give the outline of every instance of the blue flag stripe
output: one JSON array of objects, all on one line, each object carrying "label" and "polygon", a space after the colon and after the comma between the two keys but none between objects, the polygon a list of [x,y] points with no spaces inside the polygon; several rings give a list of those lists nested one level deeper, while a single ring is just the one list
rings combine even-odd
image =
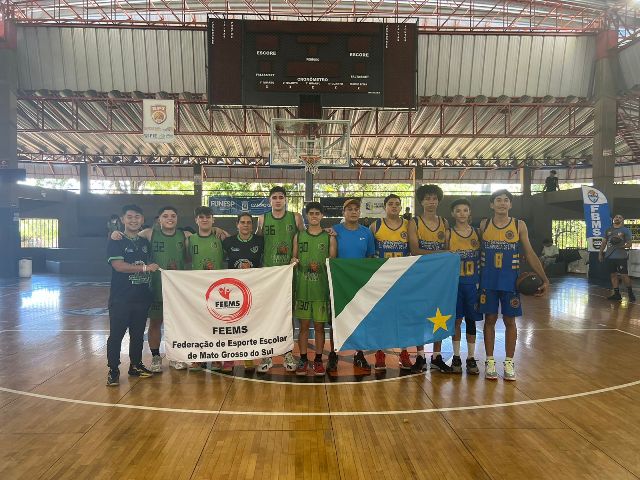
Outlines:
[{"label": "blue flag stripe", "polygon": [[[453,335],[459,271],[459,256],[450,253],[423,256],[404,272],[398,280],[378,301],[342,345],[341,350],[394,348],[431,343]],[[449,316],[446,325],[447,329],[440,328],[434,333],[434,323],[427,318],[436,316],[438,308],[443,316]]]}]

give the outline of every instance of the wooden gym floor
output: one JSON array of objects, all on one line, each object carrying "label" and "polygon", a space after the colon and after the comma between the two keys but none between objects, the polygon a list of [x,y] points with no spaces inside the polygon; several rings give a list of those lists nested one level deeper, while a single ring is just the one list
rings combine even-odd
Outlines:
[{"label": "wooden gym floor", "polygon": [[[548,298],[524,300],[525,317],[518,320],[517,383],[489,382],[480,377],[431,373],[398,377],[396,354],[388,352],[389,376],[380,381],[375,375],[355,375],[347,357],[340,365],[340,379],[350,381],[315,384],[311,378],[300,383],[286,383],[289,375],[275,369],[270,381],[259,381],[236,366],[235,376],[168,370],[149,379],[129,380],[125,372],[128,362],[123,344],[121,386],[106,388],[107,283],[39,275],[32,279],[0,283],[0,479],[360,479],[639,479],[640,475],[640,304],[611,304],[604,298],[609,292],[575,276],[555,281]],[[444,342],[445,357],[451,358],[451,343]],[[504,349],[499,332],[497,354],[502,356]],[[479,337],[478,352],[484,351]]]}]

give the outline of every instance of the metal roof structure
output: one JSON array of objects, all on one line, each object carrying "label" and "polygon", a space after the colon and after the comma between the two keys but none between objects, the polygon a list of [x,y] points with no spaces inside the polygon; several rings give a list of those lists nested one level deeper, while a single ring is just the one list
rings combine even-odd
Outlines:
[{"label": "metal roof structure", "polygon": [[[208,15],[230,18],[349,21],[418,21],[420,29],[418,87],[420,107],[413,112],[370,109],[325,109],[322,117],[352,120],[352,162],[359,167],[408,167],[414,165],[454,169],[512,169],[524,164],[583,170],[589,164],[594,132],[592,95],[595,57],[595,33],[613,27],[619,35],[621,69],[626,90],[620,99],[615,153],[619,166],[640,162],[638,108],[639,100],[640,44],[637,40],[640,18],[629,2],[585,0],[568,2],[520,0],[500,1],[332,0],[192,2],[188,1],[137,2],[110,0],[86,0],[79,4],[56,0],[0,0],[0,15],[18,22],[19,97],[18,102],[19,153],[24,161],[111,164],[250,166],[256,169],[268,163],[269,149],[268,124],[271,117],[297,117],[297,110],[254,107],[207,109],[203,93],[206,87],[204,26]],[[141,100],[145,98],[175,98],[178,136],[173,144],[153,145],[141,142]]]},{"label": "metal roof structure", "polygon": [[401,21],[411,18],[418,18],[424,28],[442,31],[465,28],[470,30],[503,31],[516,25],[531,31],[576,31],[595,30],[601,27],[606,20],[603,10],[616,5],[624,11],[624,2],[586,0],[575,0],[570,2],[513,0],[509,1],[478,1],[458,2],[451,0],[418,1],[406,0],[351,1],[329,0],[317,2],[309,0],[288,1],[284,0],[233,0],[222,2],[175,1],[147,2],[107,0],[91,0],[80,3],[51,0],[13,0],[8,3],[13,16],[21,22],[81,25],[97,24],[139,26],[203,26],[208,15],[236,18],[249,16],[259,19],[306,19],[357,21],[386,18]]}]

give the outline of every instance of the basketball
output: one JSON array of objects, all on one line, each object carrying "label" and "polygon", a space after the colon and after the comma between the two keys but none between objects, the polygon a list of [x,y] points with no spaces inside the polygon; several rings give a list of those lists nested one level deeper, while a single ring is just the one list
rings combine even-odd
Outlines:
[{"label": "basketball", "polygon": [[525,272],[520,274],[516,282],[516,287],[518,292],[524,295],[535,295],[543,284],[542,280],[536,273],[532,272]]}]

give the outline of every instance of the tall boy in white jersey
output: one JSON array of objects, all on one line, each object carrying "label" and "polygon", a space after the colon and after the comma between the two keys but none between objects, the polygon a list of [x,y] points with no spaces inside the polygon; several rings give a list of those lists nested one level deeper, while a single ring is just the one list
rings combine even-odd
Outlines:
[{"label": "tall boy in white jersey", "polygon": [[[386,258],[403,257],[409,255],[408,232],[408,228],[409,220],[400,216],[401,208],[401,201],[400,197],[394,194],[390,194],[384,198],[383,204],[385,209],[385,218],[377,220],[369,226],[374,236],[376,249],[376,256],[380,258]],[[410,370],[412,365],[407,348],[402,347],[399,360],[400,369]],[[382,350],[377,350],[375,357],[376,358],[374,367],[377,371],[386,369],[385,355]]]},{"label": "tall boy in white jersey", "polygon": [[517,336],[516,317],[523,315],[519,295],[516,289],[516,283],[519,273],[521,251],[535,272],[544,282],[536,295],[541,296],[549,286],[549,281],[541,263],[530,244],[526,222],[509,216],[513,195],[507,190],[502,189],[492,193],[490,200],[490,206],[494,213],[493,218],[481,221],[480,228],[482,240],[479,311],[485,315],[484,338],[486,355],[485,368],[485,379],[494,380],[498,378],[494,356],[495,328],[499,311],[502,313],[505,329],[505,341],[506,357],[504,363],[504,379],[511,381],[516,379],[514,360]]},{"label": "tall boy in white jersey", "polygon": [[[270,189],[269,196],[271,211],[258,217],[258,222],[256,234],[264,237],[264,254],[263,267],[289,265],[293,254],[293,240],[298,231],[304,231],[304,225],[302,217],[299,213],[287,211],[287,203],[286,190],[281,186],[275,186]],[[294,372],[297,367],[297,363],[291,351],[284,354],[284,367],[286,371]],[[273,364],[271,357],[263,358],[257,370],[261,373],[267,373]]]}]

